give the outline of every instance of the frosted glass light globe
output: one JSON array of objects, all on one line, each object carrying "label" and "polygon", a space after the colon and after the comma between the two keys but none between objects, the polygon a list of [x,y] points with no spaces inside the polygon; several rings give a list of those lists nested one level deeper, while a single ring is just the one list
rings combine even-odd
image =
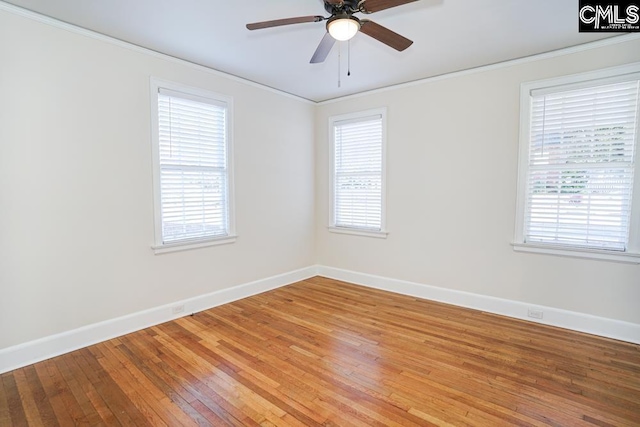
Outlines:
[{"label": "frosted glass light globe", "polygon": [[328,31],[333,38],[339,41],[346,41],[354,37],[358,31],[360,26],[356,20],[347,18],[342,18],[331,21],[328,25]]}]

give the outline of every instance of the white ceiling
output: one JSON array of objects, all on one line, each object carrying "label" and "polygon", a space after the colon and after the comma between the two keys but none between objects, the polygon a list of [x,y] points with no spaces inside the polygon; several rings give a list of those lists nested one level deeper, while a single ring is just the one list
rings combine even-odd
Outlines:
[{"label": "white ceiling", "polygon": [[[614,34],[578,33],[577,0],[423,0],[373,14],[366,17],[413,40],[414,44],[403,52],[398,52],[363,34],[358,34],[351,42],[351,76],[347,78],[347,42],[337,43],[323,64],[310,64],[309,60],[325,32],[325,22],[300,24],[253,31],[245,29],[245,23],[307,15],[326,15],[321,0],[173,0],[8,0],[12,4],[125,41],[266,85],[314,101],[321,101],[369,90],[568,47],[607,37]],[[342,45],[342,86],[338,87],[338,48]]]}]

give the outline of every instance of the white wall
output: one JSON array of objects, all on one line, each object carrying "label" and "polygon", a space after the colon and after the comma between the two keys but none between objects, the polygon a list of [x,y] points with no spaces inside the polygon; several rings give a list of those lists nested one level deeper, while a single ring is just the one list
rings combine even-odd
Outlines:
[{"label": "white wall", "polygon": [[[513,235],[517,166],[519,83],[640,60],[640,41],[399,88],[318,106],[197,67],[0,11],[0,350],[109,319],[317,264],[596,315],[640,324],[640,266],[514,253],[509,245]],[[152,76],[214,91],[234,97],[236,219],[239,238],[234,244],[153,256],[153,214],[148,78]],[[328,116],[379,107],[388,106],[388,240],[328,233],[327,121]]]},{"label": "white wall", "polygon": [[[314,222],[313,105],[309,103],[189,65],[31,20],[0,10],[0,349],[79,327],[308,266],[314,263]],[[153,216],[149,89],[149,76],[156,77],[229,95],[234,99],[234,133],[237,242],[233,244],[154,256],[150,247],[153,242]]]},{"label": "white wall", "polygon": [[[322,104],[316,112],[316,236],[318,264],[402,280],[578,312],[640,324],[640,266],[533,254],[514,253],[510,245],[514,231],[517,169],[519,113],[519,87],[522,82],[587,71],[631,62],[640,61],[640,41],[636,39],[627,43],[471,73]],[[386,240],[331,233],[326,229],[329,220],[328,169],[328,118],[332,115],[348,113],[383,106],[388,106],[387,224],[390,234]]]}]

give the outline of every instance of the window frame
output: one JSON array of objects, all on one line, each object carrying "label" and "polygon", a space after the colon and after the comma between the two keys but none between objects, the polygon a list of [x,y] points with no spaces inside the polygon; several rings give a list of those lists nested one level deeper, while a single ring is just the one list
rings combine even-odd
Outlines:
[{"label": "window frame", "polygon": [[[333,116],[329,117],[329,156],[330,160],[329,193],[329,223],[328,228],[330,232],[336,233],[378,238],[385,239],[389,233],[386,228],[386,188],[387,184],[386,173],[387,145],[387,107],[378,108]],[[356,121],[359,119],[366,119],[380,114],[382,123],[382,135],[381,188],[381,217],[380,230],[371,230],[353,227],[336,226],[335,197],[336,193],[335,188],[335,174],[336,170],[335,151],[336,145],[334,128],[336,123],[343,121]]]},{"label": "window frame", "polygon": [[629,226],[628,245],[625,251],[598,249],[592,249],[547,243],[526,243],[524,234],[527,197],[527,184],[529,168],[530,128],[531,123],[532,91],[549,90],[553,92],[557,91],[570,90],[569,86],[578,86],[588,87],[600,84],[602,80],[611,79],[640,72],[640,62],[577,74],[523,83],[520,88],[520,124],[517,193],[514,240],[512,244],[514,251],[611,261],[626,263],[640,264],[640,153],[640,105],[637,110],[637,123],[634,159],[634,173],[631,200],[631,214]]},{"label": "window frame", "polygon": [[[151,131],[153,178],[154,226],[154,244],[151,246],[155,254],[159,254],[178,251],[194,249],[236,242],[237,237],[235,226],[235,210],[233,160],[233,98],[211,91],[161,79],[151,76],[150,81]],[[161,89],[185,94],[187,100],[189,96],[207,99],[217,104],[226,104],[226,144],[227,200],[228,226],[226,235],[189,239],[167,243],[163,243],[161,199],[161,179],[158,94]]]}]

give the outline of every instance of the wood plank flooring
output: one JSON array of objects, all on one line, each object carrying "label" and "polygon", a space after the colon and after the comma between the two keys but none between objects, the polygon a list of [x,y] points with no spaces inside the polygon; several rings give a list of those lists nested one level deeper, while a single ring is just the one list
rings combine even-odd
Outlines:
[{"label": "wood plank flooring", "polygon": [[318,277],[156,326],[1,375],[0,380],[0,426],[51,426],[92,425],[179,426],[205,425],[220,426],[498,426],[640,426],[640,346],[398,295]]}]

